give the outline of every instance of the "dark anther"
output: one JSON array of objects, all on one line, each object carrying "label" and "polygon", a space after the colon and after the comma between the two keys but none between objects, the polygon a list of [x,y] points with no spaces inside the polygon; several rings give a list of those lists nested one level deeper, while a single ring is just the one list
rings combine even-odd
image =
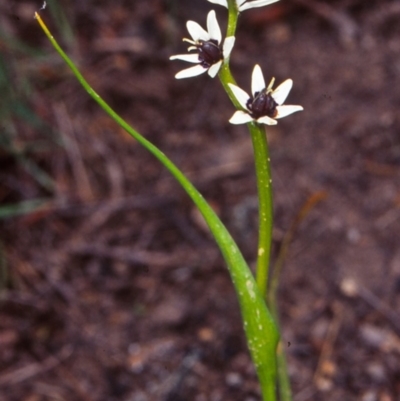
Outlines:
[{"label": "dark anther", "polygon": [[250,113],[253,118],[257,119],[261,117],[266,116],[273,118],[278,114],[276,108],[278,105],[271,95],[263,91],[255,93],[254,98],[253,97],[248,100],[246,105]]},{"label": "dark anther", "polygon": [[207,68],[223,59],[222,51],[216,40],[212,39],[208,41],[199,41],[199,44],[196,45],[199,53],[199,59],[201,67]]}]

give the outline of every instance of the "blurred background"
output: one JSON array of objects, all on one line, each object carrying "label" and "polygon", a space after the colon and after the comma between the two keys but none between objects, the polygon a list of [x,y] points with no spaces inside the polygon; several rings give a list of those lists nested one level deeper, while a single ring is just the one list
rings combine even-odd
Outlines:
[{"label": "blurred background", "polygon": [[[106,116],[79,85],[32,18],[41,2],[0,0],[0,401],[185,401],[256,401],[261,397],[244,339],[236,298],[224,262],[191,201],[160,164]],[[246,11],[240,18],[231,66],[239,85],[249,92],[251,72],[255,63],[261,64],[266,80],[275,75],[278,83],[289,77],[295,82],[287,103],[303,105],[304,110],[267,129],[272,161],[275,205],[274,260],[303,205],[314,205],[297,228],[285,260],[280,291],[283,338],[288,356],[295,401],[396,401],[400,393],[400,188],[400,1],[394,0],[283,0],[271,6]],[[227,123],[234,110],[217,79],[206,76],[176,81],[174,74],[189,65],[167,57],[187,51],[181,39],[187,36],[185,21],[192,19],[205,26],[207,12],[214,7],[224,30],[227,10],[202,0],[85,0],[51,0],[41,16],[98,93],[143,135],[163,150],[192,180],[228,226],[250,264],[254,267],[257,239],[257,202],[251,142],[245,127]]]}]

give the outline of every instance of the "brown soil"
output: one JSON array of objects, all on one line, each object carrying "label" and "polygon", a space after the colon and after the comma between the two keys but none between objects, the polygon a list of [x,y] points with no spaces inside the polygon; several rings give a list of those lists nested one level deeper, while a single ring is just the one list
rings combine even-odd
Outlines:
[{"label": "brown soil", "polygon": [[[5,204],[40,198],[52,199],[45,208],[27,215],[1,220],[0,401],[76,400],[81,401],[253,401],[261,398],[244,339],[236,298],[223,259],[186,194],[152,157],[97,108],[60,60],[30,17],[37,4],[12,2],[1,6],[1,25],[4,32],[45,53],[45,58],[23,55],[8,43],[0,43],[0,51],[10,69],[11,85],[44,124],[34,125],[16,114],[10,119],[16,128],[15,147],[39,146],[26,154],[57,183],[53,191],[44,188],[11,153],[1,150],[0,201]],[[283,0],[275,5],[243,13],[238,28],[237,44],[232,55],[232,70],[242,88],[250,90],[250,74],[255,63],[260,63],[267,78],[274,75],[278,83],[291,76],[295,84],[289,100],[306,108],[268,130],[274,178],[275,209],[274,256],[301,207],[318,194],[322,199],[303,220],[290,247],[282,277],[280,299],[283,329],[295,401],[395,401],[400,399],[400,207],[400,40],[400,8],[397,0]],[[167,58],[184,51],[185,21],[192,18],[204,25],[210,3],[199,1],[69,1],[61,1],[75,36],[71,42],[54,21],[48,8],[42,14],[95,89],[129,122],[164,151],[191,178],[230,229],[247,259],[254,265],[257,239],[257,199],[250,139],[245,128],[227,123],[234,110],[217,80],[205,76],[179,81],[172,77],[187,64]],[[220,21],[225,21],[224,9],[215,5]]]}]

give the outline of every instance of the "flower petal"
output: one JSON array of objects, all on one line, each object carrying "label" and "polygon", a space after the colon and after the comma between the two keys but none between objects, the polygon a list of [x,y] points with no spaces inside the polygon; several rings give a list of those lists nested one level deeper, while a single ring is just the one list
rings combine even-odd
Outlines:
[{"label": "flower petal", "polygon": [[225,38],[225,40],[223,46],[223,54],[224,60],[228,59],[230,55],[233,48],[235,41],[235,37],[233,36],[232,36]]},{"label": "flower petal", "polygon": [[266,88],[264,79],[262,71],[259,65],[255,65],[255,66],[253,70],[252,77],[252,92],[253,96],[254,96],[256,92],[260,92]]},{"label": "flower petal", "polygon": [[186,25],[189,33],[194,41],[202,40],[206,41],[210,40],[210,37],[207,31],[206,31],[197,23],[193,21],[187,21]]},{"label": "flower petal", "polygon": [[259,123],[269,125],[276,125],[277,123],[277,121],[267,116],[264,116],[257,119],[257,123]]},{"label": "flower petal", "polygon": [[228,8],[228,5],[227,0],[207,0],[210,2],[216,4],[218,4],[227,8]]},{"label": "flower petal", "polygon": [[222,34],[217,20],[215,11],[211,10],[208,14],[207,19],[207,28],[210,38],[216,40],[220,45],[222,38]]},{"label": "flower petal", "polygon": [[178,79],[187,78],[200,75],[208,70],[200,65],[196,65],[196,66],[191,67],[183,70],[179,72],[175,75],[175,78]]},{"label": "flower petal", "polygon": [[174,55],[169,58],[171,60],[181,60],[192,63],[199,63],[199,58],[198,54],[185,54],[183,55]]},{"label": "flower petal", "polygon": [[244,124],[253,121],[253,118],[247,113],[243,111],[239,110],[234,113],[234,115],[230,118],[229,122],[233,124]]},{"label": "flower petal", "polygon": [[277,109],[277,114],[275,118],[277,119],[285,117],[295,112],[304,110],[303,109],[303,107],[299,105],[285,105],[281,106],[277,106],[276,111]]},{"label": "flower petal", "polygon": [[274,90],[271,95],[278,105],[282,105],[286,99],[293,85],[293,81],[291,79],[287,79]]},{"label": "flower petal", "polygon": [[220,61],[210,66],[208,70],[208,73],[210,77],[214,78],[218,73],[222,64],[222,60],[220,60]]},{"label": "flower petal", "polygon": [[246,104],[250,97],[246,92],[237,86],[229,83],[230,84],[228,84],[234,95],[242,107],[245,109],[247,108]]},{"label": "flower petal", "polygon": [[265,6],[276,2],[280,0],[254,0],[256,1],[247,2],[239,7],[239,11],[242,11],[253,8]]}]

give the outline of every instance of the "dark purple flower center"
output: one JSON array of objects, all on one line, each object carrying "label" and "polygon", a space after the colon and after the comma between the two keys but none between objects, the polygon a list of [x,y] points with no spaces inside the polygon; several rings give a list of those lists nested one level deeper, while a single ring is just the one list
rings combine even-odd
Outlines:
[{"label": "dark purple flower center", "polygon": [[208,40],[210,41],[205,41],[199,40],[196,46],[198,50],[199,54],[198,56],[201,66],[208,69],[211,65],[215,64],[223,59],[223,55],[222,50],[217,41],[213,39]]},{"label": "dark purple flower center", "polygon": [[250,112],[250,115],[255,119],[265,116],[271,117],[272,118],[276,117],[277,113],[277,109],[276,109],[278,105],[271,95],[270,93],[265,93],[265,89],[263,91],[254,93],[254,97],[252,97],[247,101],[246,106]]}]

